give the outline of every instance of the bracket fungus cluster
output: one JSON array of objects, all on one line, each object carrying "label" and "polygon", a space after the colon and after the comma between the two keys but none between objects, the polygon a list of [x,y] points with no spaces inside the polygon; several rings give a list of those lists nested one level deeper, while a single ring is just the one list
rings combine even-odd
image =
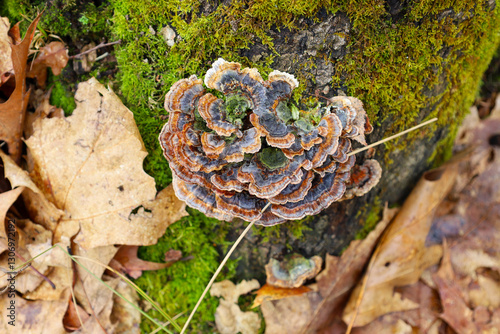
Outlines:
[{"label": "bracket fungus cluster", "polygon": [[342,200],[347,189],[350,197],[364,194],[378,182],[382,171],[376,160],[367,160],[366,166],[357,167],[356,178],[351,178],[351,171],[355,165],[355,155],[349,155],[352,139],[366,145],[364,134],[372,132],[372,128],[360,101],[352,97],[333,97],[327,106],[318,105],[307,110],[300,110],[291,100],[292,91],[298,86],[298,82],[292,75],[278,71],[271,72],[266,82],[255,68],[241,68],[240,63],[228,62],[219,57],[205,76],[204,83],[213,93],[206,91],[201,80],[194,75],[176,82],[166,95],[165,108],[170,117],[158,137],[173,174],[173,183],[176,195],[190,206],[220,220],[231,220],[236,217],[263,225],[272,225],[313,215],[328,207],[332,202]]}]

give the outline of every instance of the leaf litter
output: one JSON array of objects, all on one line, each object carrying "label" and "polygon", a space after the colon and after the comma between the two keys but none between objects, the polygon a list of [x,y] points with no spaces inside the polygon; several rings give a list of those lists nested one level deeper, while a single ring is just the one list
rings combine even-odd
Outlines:
[{"label": "leaf litter", "polygon": [[[488,119],[480,120],[474,107],[460,130],[455,143],[455,157],[440,168],[426,172],[393,220],[385,217],[364,241],[354,241],[340,257],[326,255],[326,267],[316,278],[316,283],[307,286],[312,290],[296,296],[264,299],[261,307],[266,323],[265,334],[280,333],[443,333],[447,332],[466,333],[497,333],[500,323],[500,185],[500,151],[498,142],[500,137],[500,98],[497,98],[496,105]],[[388,224],[376,247],[375,242]],[[256,300],[260,302],[263,298],[259,293]],[[375,239],[369,247],[369,239]]]},{"label": "leaf litter", "polygon": [[[138,299],[134,289],[119,279],[105,273],[106,265],[121,258],[114,259],[119,249],[116,245],[136,251],[138,246],[154,244],[169,225],[187,214],[184,203],[177,199],[171,186],[157,193],[154,180],[142,170],[143,160],[147,153],[132,115],[115,94],[93,79],[79,84],[75,97],[78,105],[71,116],[65,117],[63,110],[49,105],[50,91],[42,91],[48,66],[56,76],[68,62],[66,47],[60,42],[53,42],[43,47],[28,66],[29,44],[34,35],[37,19],[31,25],[24,40],[20,40],[18,26],[9,29],[7,20],[0,18],[0,48],[12,50],[10,62],[0,58],[0,75],[7,80],[15,80],[15,88],[11,89],[6,102],[0,103],[0,140],[6,141],[8,154],[0,150],[3,174],[2,181],[8,180],[12,189],[0,193],[0,214],[3,223],[7,217],[16,220],[16,266],[37,256],[31,263],[32,267],[16,272],[16,327],[8,326],[6,316],[0,322],[0,331],[19,333],[42,330],[53,333],[63,333],[76,330],[83,333],[116,332],[139,333],[140,312],[115,295],[91,274],[101,279],[137,305]],[[180,257],[179,252],[173,251],[165,255],[167,263],[155,264],[141,262],[136,256],[131,263],[140,267],[124,263],[125,272],[136,273],[145,270],[156,270],[167,267]],[[9,269],[7,252],[8,240],[4,224],[0,230],[0,267]],[[49,249],[56,244],[78,256],[89,272],[73,264],[68,255],[58,247]],[[37,79],[37,89],[26,85],[26,75]],[[0,274],[0,288],[8,287],[7,274]],[[7,307],[10,300],[5,292],[0,297],[0,304]],[[21,157],[23,138],[27,148],[27,156]],[[4,92],[8,92],[8,85],[2,80],[0,88]],[[28,103],[34,112],[27,112]],[[70,292],[74,292],[76,305]],[[22,198],[24,206],[18,205]]]}]

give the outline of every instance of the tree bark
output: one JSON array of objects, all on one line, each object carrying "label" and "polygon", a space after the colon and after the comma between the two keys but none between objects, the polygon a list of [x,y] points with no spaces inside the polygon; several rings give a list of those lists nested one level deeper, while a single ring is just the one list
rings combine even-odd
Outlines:
[{"label": "tree bark", "polygon": [[[358,97],[363,101],[375,129],[367,138],[368,143],[373,142],[415,125],[428,118],[438,116],[438,124],[384,146],[377,147],[373,156],[383,167],[382,178],[378,186],[365,196],[334,204],[318,215],[302,223],[288,222],[270,232],[261,227],[254,228],[238,248],[232,258],[241,257],[237,271],[238,278],[264,278],[264,265],[272,258],[280,259],[287,253],[296,252],[308,257],[315,255],[339,254],[365,225],[377,219],[384,204],[397,205],[401,203],[424,171],[446,159],[451,151],[451,146],[456,129],[474,99],[481,77],[498,44],[498,34],[493,33],[500,19],[495,1],[487,1],[472,5],[462,4],[454,7],[407,0],[389,0],[358,4],[340,5],[341,10],[334,12],[321,9],[312,17],[294,16],[295,28],[273,27],[265,33],[272,38],[273,48],[256,36],[248,49],[239,51],[240,57],[246,57],[250,63],[258,63],[274,55],[271,68],[294,74],[306,88],[301,97],[346,95]],[[240,221],[235,224],[227,238],[234,241],[247,224]],[[300,237],[293,236],[306,225],[309,229]],[[363,162],[367,155],[367,152],[357,155],[357,163]]]}]

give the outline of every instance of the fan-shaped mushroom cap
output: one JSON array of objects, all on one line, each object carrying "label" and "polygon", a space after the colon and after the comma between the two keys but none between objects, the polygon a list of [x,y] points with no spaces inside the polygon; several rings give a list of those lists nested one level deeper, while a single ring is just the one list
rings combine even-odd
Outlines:
[{"label": "fan-shaped mushroom cap", "polygon": [[296,288],[301,286],[306,280],[314,278],[320,271],[322,266],[322,258],[318,256],[314,256],[310,259],[306,259],[302,255],[296,254],[292,254],[285,257],[284,261],[279,261],[275,259],[271,259],[267,265],[265,266],[267,279],[267,283],[274,286],[285,288]]},{"label": "fan-shaped mushroom cap", "polygon": [[344,195],[343,200],[352,198],[356,196],[362,196],[371,190],[379,181],[381,177],[382,170],[378,161],[371,159],[364,161],[363,165],[356,165],[352,168],[350,178],[347,184],[347,189]]},{"label": "fan-shaped mushroom cap", "polygon": [[360,101],[349,97],[335,97],[327,108],[318,104],[314,109],[302,111],[291,101],[292,92],[299,84],[291,74],[274,71],[265,82],[256,69],[242,68],[240,64],[226,61],[219,58],[205,76],[205,86],[222,92],[223,98],[205,92],[201,80],[195,76],[177,81],[166,95],[165,104],[169,117],[159,136],[160,143],[173,175],[174,190],[180,199],[209,216],[226,221],[236,217],[267,226],[316,214],[344,195],[347,181],[349,185],[348,197],[368,191],[381,175],[374,162],[355,168],[355,176],[350,176],[356,157],[347,155],[351,150],[351,138],[364,143],[364,134],[369,132],[371,128]]}]

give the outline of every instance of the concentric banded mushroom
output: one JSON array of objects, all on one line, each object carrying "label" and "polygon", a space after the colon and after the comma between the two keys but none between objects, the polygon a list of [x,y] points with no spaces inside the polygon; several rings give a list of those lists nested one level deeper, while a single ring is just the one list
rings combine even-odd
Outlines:
[{"label": "concentric banded mushroom", "polygon": [[351,177],[351,171],[355,163],[355,156],[347,156],[351,150],[351,138],[366,146],[365,134],[371,132],[372,128],[360,101],[353,97],[334,97],[329,106],[320,106],[308,111],[300,110],[291,100],[292,93],[299,83],[291,74],[273,71],[265,82],[256,69],[242,68],[239,63],[229,62],[219,58],[207,73],[204,82],[207,87],[220,91],[225,98],[219,98],[213,94],[206,92],[202,81],[195,76],[180,80],[172,86],[165,99],[165,108],[170,117],[159,135],[160,144],[172,170],[174,188],[178,197],[192,207],[220,220],[231,220],[236,217],[263,225],[272,225],[318,213],[334,202],[342,199],[349,185],[348,197],[363,195],[377,183],[381,172],[378,162],[371,160],[361,167],[355,167],[355,177]]}]

